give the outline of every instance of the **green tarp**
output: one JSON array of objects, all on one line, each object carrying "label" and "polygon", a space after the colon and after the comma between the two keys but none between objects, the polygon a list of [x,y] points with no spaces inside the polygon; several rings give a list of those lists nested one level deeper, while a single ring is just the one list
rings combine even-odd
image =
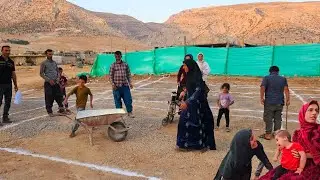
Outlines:
[{"label": "green tarp", "polygon": [[227,69],[226,74],[235,75],[243,75],[258,76],[262,76],[266,74],[272,64],[272,54],[273,48],[271,47],[258,47],[256,48],[230,48],[229,51],[227,62]]},{"label": "green tarp", "polygon": [[155,52],[155,59],[154,57],[155,65],[154,70],[155,74],[161,74],[172,73],[176,73],[179,69],[182,64],[184,57],[184,47],[174,47],[170,48],[166,48],[156,49]]},{"label": "green tarp", "polygon": [[[281,75],[289,76],[320,76],[320,44],[306,44],[304,45],[278,46],[248,47],[249,48],[204,48],[188,46],[184,47],[178,47],[160,48],[153,50],[127,53],[123,58],[129,65],[132,73],[141,75],[146,74],[153,74],[158,75],[163,74],[176,73],[181,65],[185,54],[192,54],[196,60],[199,52],[203,53],[205,60],[209,63],[211,70],[211,74],[216,75],[230,75],[253,76],[262,76],[268,74],[268,70],[270,66],[275,65],[279,66]],[[90,74],[92,76],[103,76],[109,73],[110,66],[115,60],[113,55],[107,54],[101,54],[97,56]]]},{"label": "green tarp", "polygon": [[[125,59],[129,66],[131,71],[135,74],[143,75],[144,74],[154,74],[154,51],[143,51],[141,52],[135,52],[127,53]],[[113,60],[114,62],[114,57]]]},{"label": "green tarp", "polygon": [[274,61],[273,64],[279,66],[281,71],[281,74],[283,74],[287,76],[320,76],[320,44],[316,44],[314,45],[307,45],[285,46],[281,46],[275,47],[274,57]]}]

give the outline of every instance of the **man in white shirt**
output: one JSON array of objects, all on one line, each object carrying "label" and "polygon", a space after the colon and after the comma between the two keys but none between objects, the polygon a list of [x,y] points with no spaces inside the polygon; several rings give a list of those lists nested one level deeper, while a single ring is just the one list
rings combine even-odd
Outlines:
[{"label": "man in white shirt", "polygon": [[204,55],[201,53],[198,54],[198,59],[197,63],[202,73],[203,79],[206,83],[209,74],[211,70],[208,63],[204,61]]}]

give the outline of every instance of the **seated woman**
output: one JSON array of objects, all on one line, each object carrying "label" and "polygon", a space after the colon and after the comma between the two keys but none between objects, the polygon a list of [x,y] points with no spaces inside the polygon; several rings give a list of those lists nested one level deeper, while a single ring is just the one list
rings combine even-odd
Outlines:
[{"label": "seated woman", "polygon": [[[295,131],[291,140],[300,144],[304,147],[307,157],[307,161],[305,167],[303,171],[300,175],[292,171],[289,172],[279,178],[279,180],[320,180],[320,125],[316,123],[319,115],[319,105],[317,101],[312,101],[304,105],[301,109],[299,113],[299,117],[300,129]],[[271,170],[265,175],[260,178],[262,180],[271,180],[275,174],[275,170]],[[293,152],[294,155],[299,158],[298,152]]]},{"label": "seated woman", "polygon": [[268,169],[272,169],[273,167],[264,151],[262,144],[257,140],[253,134],[251,129],[246,129],[238,131],[234,137],[231,143],[231,147],[227,154],[223,160],[215,177],[214,180],[250,180],[251,176],[252,166],[252,160],[253,156],[257,156],[259,160],[265,164]]},{"label": "seated woman", "polygon": [[202,79],[202,75],[197,63],[193,60],[191,55],[186,55],[183,68],[186,73],[186,101],[183,101],[180,106],[181,112],[180,118],[178,126],[177,141],[178,150],[183,150],[181,151],[190,150],[215,150],[216,147],[213,129],[213,116],[206,97],[205,96],[204,82]]}]

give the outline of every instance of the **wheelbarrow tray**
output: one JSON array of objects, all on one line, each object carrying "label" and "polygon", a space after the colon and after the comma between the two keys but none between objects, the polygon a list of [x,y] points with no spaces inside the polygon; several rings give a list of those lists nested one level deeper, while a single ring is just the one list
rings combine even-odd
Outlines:
[{"label": "wheelbarrow tray", "polygon": [[[85,128],[89,135],[90,144],[93,145],[92,136],[93,131],[93,127],[102,126],[108,126],[108,134],[110,138],[110,135],[112,140],[118,142],[122,141],[126,138],[127,134],[127,131],[132,128],[126,126],[122,118],[127,113],[122,109],[103,109],[99,110],[89,110],[79,111],[77,114],[75,119]],[[116,134],[118,133],[122,134],[122,136],[118,138],[114,137],[114,134]]]},{"label": "wheelbarrow tray", "polygon": [[122,109],[103,109],[99,110],[88,110],[80,111],[77,113],[76,120],[77,120],[86,125],[92,127],[105,125],[109,125],[113,123],[113,122],[120,121],[122,120],[122,116],[123,116],[127,113]]}]

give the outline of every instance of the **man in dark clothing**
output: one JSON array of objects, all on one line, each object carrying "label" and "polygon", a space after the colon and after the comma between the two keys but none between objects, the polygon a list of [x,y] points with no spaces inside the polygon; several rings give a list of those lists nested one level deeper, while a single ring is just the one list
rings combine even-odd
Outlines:
[{"label": "man in dark clothing", "polygon": [[45,51],[47,58],[41,65],[40,70],[40,75],[45,81],[44,85],[45,95],[45,100],[46,108],[47,112],[50,117],[53,117],[53,113],[52,109],[54,100],[56,101],[59,106],[59,113],[64,113],[64,111],[62,93],[60,89],[59,82],[60,78],[59,75],[59,71],[57,63],[52,59],[53,53],[54,52],[50,49],[49,49]]},{"label": "man in dark clothing", "polygon": [[[10,56],[10,46],[2,46],[1,51],[2,55],[0,57],[0,106],[1,108],[3,97],[4,97],[5,104],[4,107],[2,121],[4,123],[12,123],[9,118],[9,110],[11,105],[12,95],[12,80],[13,80],[15,92],[19,91],[18,90],[16,73],[15,72],[15,66],[14,61],[10,59],[9,54]],[[2,126],[2,124],[0,121],[0,126]]]},{"label": "man in dark clothing", "polygon": [[[289,90],[287,80],[285,77],[279,76],[279,69],[276,65],[269,68],[270,75],[264,77],[261,84],[260,91],[261,104],[264,105],[264,113],[263,118],[266,125],[266,133],[259,137],[268,140],[272,140],[272,132],[274,132],[281,129],[282,121],[282,113],[284,105],[289,106],[290,102]],[[286,97],[286,102],[285,104],[284,97],[284,92]]]}]

